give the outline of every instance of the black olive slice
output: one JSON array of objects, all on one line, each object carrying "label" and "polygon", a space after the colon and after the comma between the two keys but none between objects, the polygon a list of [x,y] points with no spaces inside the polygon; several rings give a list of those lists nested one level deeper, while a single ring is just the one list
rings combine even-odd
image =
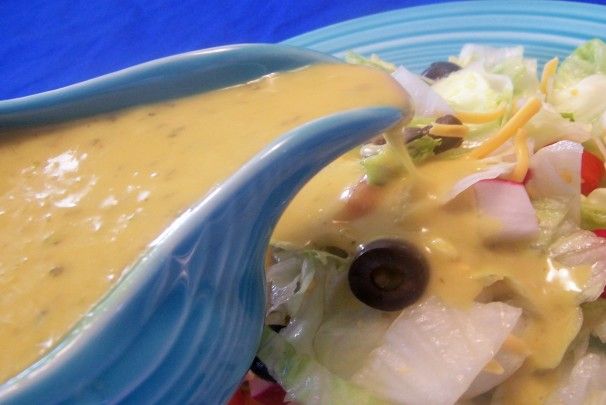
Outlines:
[{"label": "black olive slice", "polygon": [[250,367],[250,370],[257,376],[267,381],[272,382],[276,382],[274,378],[270,375],[268,370],[266,366],[256,355]]},{"label": "black olive slice", "polygon": [[426,126],[424,127],[406,127],[404,131],[405,142],[407,143],[422,137],[422,136],[429,135],[429,131],[431,127],[432,126]]},{"label": "black olive slice", "polygon": [[438,80],[448,76],[452,73],[461,69],[461,67],[454,63],[446,61],[439,61],[431,64],[422,74],[423,76],[433,80]]},{"label": "black olive slice", "polygon": [[[257,376],[267,381],[272,382],[276,382],[274,378],[270,374],[266,366],[256,355],[250,367],[250,371],[251,371]],[[274,332],[279,333],[281,329],[285,328],[285,325],[268,325]]]},{"label": "black olive slice", "polygon": [[[446,151],[452,149],[459,147],[463,143],[463,138],[457,137],[446,137],[435,135],[430,135],[436,139],[440,139],[440,145],[434,148],[434,153],[438,154]],[[462,122],[456,117],[452,115],[448,114],[440,117],[434,121],[439,124],[452,125],[462,125]]]},{"label": "black olive slice", "polygon": [[360,301],[376,309],[386,311],[395,311],[400,310],[414,303],[423,295],[429,280],[429,267],[425,258],[419,250],[411,244],[401,240],[391,239],[379,239],[364,246],[354,259],[350,267],[348,277],[351,290]]},{"label": "black olive slice", "polygon": [[457,117],[450,114],[447,114],[436,119],[435,122],[439,124],[452,125],[462,125],[462,123]]}]

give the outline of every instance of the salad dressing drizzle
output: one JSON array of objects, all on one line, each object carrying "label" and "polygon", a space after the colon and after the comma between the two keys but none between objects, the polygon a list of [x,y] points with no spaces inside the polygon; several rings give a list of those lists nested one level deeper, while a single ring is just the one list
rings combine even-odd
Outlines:
[{"label": "salad dressing drizzle", "polygon": [[[442,198],[459,179],[485,168],[483,162],[473,159],[432,160],[416,168],[420,182],[414,176],[405,176],[386,185],[379,205],[372,211],[361,217],[344,220],[338,216],[345,202],[340,199],[340,192],[349,188],[362,175],[357,156],[346,155],[329,165],[314,178],[291,203],[277,227],[273,238],[299,246],[320,247],[333,245],[350,251],[360,244],[382,238],[399,238],[409,241],[424,251],[430,264],[430,280],[426,296],[437,296],[448,305],[467,309],[476,299],[512,301],[513,305],[533,309],[523,322],[527,325],[518,336],[530,353],[524,368],[516,378],[504,384],[501,395],[507,404],[523,394],[524,403],[540,403],[555,377],[548,371],[558,365],[570,343],[579,331],[582,319],[575,292],[566,287],[558,280],[550,279],[548,275],[554,264],[548,262],[544,253],[528,248],[526,244],[499,246],[488,245],[483,236],[498,229],[501,225],[478,214],[472,190],[468,190],[446,205]],[[569,281],[582,285],[587,274],[587,269],[569,269],[574,278]],[[494,283],[500,283],[501,291],[496,294],[487,294]]]}]

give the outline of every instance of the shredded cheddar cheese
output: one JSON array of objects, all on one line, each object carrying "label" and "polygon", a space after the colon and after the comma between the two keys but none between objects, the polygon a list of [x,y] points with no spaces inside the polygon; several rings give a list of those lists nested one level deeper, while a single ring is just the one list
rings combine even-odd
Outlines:
[{"label": "shredded cheddar cheese", "polygon": [[496,134],[487,140],[474,150],[470,152],[469,156],[473,158],[481,158],[485,157],[494,151],[515,135],[518,129],[524,126],[541,108],[541,101],[535,97],[532,97],[518,110]]},{"label": "shredded cheddar cheese", "polygon": [[445,137],[457,137],[459,138],[465,136],[469,131],[468,127],[464,125],[432,123],[431,129],[429,131],[430,134],[433,135]]},{"label": "shredded cheddar cheese", "polygon": [[484,371],[490,374],[499,375],[503,374],[505,370],[501,364],[496,360],[492,358],[485,366],[483,370]]},{"label": "shredded cheddar cheese", "polygon": [[530,355],[531,352],[527,345],[523,340],[516,336],[512,334],[507,337],[502,347],[506,350],[515,353],[525,355]]},{"label": "shredded cheddar cheese", "polygon": [[553,81],[553,77],[554,77],[560,60],[556,57],[546,63],[544,66],[541,78],[540,87],[539,85],[540,90],[543,94],[547,95],[549,91]]},{"label": "shredded cheddar cheese", "polygon": [[526,130],[523,128],[519,128],[514,138],[514,144],[516,156],[516,164],[513,171],[510,176],[510,180],[517,182],[522,182],[526,176],[527,172],[528,172],[530,156],[527,141],[528,135]]},{"label": "shredded cheddar cheese", "polygon": [[501,105],[492,111],[480,112],[456,111],[455,115],[460,121],[464,123],[475,124],[481,124],[495,121],[501,117],[505,111],[505,107],[502,103]]}]

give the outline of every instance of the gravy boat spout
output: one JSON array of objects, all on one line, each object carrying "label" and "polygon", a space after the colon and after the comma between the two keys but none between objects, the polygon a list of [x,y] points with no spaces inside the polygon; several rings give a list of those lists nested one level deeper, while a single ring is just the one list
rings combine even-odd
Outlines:
[{"label": "gravy boat spout", "polygon": [[[198,229],[198,237],[200,261],[195,267],[196,283],[203,289],[195,293],[201,298],[193,305],[200,305],[204,310],[191,326],[206,335],[197,348],[193,348],[188,362],[207,372],[207,376],[183,375],[179,383],[192,379],[192,386],[200,387],[193,397],[200,399],[217,398],[220,402],[226,400],[252,361],[261,333],[265,312],[265,292],[264,259],[272,230],[291,199],[308,180],[332,160],[358,144],[395,124],[401,117],[400,111],[387,107],[359,109],[333,115],[309,123],[289,132],[265,149],[245,165],[227,181],[213,191],[197,209],[203,213]],[[233,308],[241,308],[232,314]]]},{"label": "gravy boat spout", "polygon": [[[313,175],[342,153],[392,126],[410,112],[379,106],[342,112],[309,122],[288,132],[270,144],[235,173],[180,216],[151,243],[147,249],[103,298],[46,354],[19,374],[0,385],[0,402],[4,404],[45,403],[151,403],[174,404],[191,403],[218,404],[226,402],[245,374],[254,356],[260,339],[265,313],[264,257],[272,230],[290,200]],[[278,71],[289,70],[315,63],[340,63],[332,56],[281,45],[237,45],[183,54],[147,63],[61,89],[18,99],[0,101],[0,130],[61,121],[235,85]]]},{"label": "gravy boat spout", "polygon": [[[126,376],[146,376],[126,399],[133,403],[225,403],[242,379],[251,363],[260,339],[264,321],[266,296],[264,270],[264,258],[272,230],[289,201],[310,178],[333,159],[372,136],[390,127],[402,117],[397,109],[379,107],[353,110],[312,121],[287,133],[264,149],[226,181],[209,193],[203,201],[178,219],[153,243],[150,253],[144,260],[161,264],[163,274],[180,273],[160,291],[150,283],[149,292],[157,295],[159,304],[137,337],[110,366],[106,375],[97,378],[96,383],[106,388],[114,386],[116,393],[125,388],[121,386]],[[144,358],[151,351],[161,358]]]}]

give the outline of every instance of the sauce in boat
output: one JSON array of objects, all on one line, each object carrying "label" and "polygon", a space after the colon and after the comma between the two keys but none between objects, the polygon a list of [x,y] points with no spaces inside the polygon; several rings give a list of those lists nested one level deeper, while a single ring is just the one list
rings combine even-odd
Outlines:
[{"label": "sauce in boat", "polygon": [[250,83],[199,95],[56,125],[0,132],[0,299],[0,381],[4,381],[25,368],[55,345],[61,338],[120,278],[146,248],[148,244],[182,212],[237,169],[274,138],[294,127],[328,114],[357,107],[385,105],[408,109],[408,96],[389,76],[370,68],[340,64],[312,66],[295,71],[270,75]]}]

